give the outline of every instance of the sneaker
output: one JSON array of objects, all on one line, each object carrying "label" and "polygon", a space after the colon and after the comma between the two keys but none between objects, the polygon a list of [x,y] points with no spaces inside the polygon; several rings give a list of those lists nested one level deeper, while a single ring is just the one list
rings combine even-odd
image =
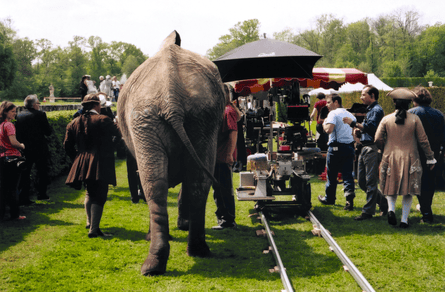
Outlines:
[{"label": "sneaker", "polygon": [[320,195],[319,194],[318,199],[322,204],[327,205],[334,205],[334,203],[331,203],[326,200],[325,197],[324,197]]},{"label": "sneaker", "polygon": [[416,210],[420,212],[421,211],[420,206],[420,204],[417,204],[416,206]]},{"label": "sneaker", "polygon": [[347,201],[344,208],[343,209],[343,210],[352,211],[353,211],[353,202],[351,202]]},{"label": "sneaker", "polygon": [[11,218],[11,220],[22,220],[26,219],[26,216],[19,216],[15,218]]},{"label": "sneaker", "polygon": [[138,195],[139,199],[144,200],[142,201],[146,202],[145,194],[144,196],[141,191],[142,190],[138,190]]},{"label": "sneaker", "polygon": [[230,228],[236,229],[237,228],[237,224],[233,221],[234,222],[229,223],[226,221],[218,225],[212,227],[213,230],[221,230],[225,229]]},{"label": "sneaker", "polygon": [[366,213],[362,213],[362,214],[354,218],[354,220],[359,221],[370,219],[374,216]]}]

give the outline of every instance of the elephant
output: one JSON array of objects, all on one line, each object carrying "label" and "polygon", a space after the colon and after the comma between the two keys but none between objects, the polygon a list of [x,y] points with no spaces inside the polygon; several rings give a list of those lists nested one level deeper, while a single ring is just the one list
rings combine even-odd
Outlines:
[{"label": "elephant", "polygon": [[140,270],[144,276],[165,274],[170,250],[167,205],[168,189],[182,183],[181,204],[178,204],[180,221],[189,224],[179,229],[189,229],[187,255],[192,256],[204,257],[212,255],[205,239],[205,212],[207,197],[211,186],[217,183],[213,175],[216,158],[217,136],[222,122],[225,105],[224,85],[216,65],[205,57],[180,47],[180,35],[174,30],[164,41],[160,49],[154,56],[149,58],[134,71],[124,85],[117,104],[117,110],[121,132],[127,146],[136,159],[142,186],[150,212],[150,220],[149,239],[151,239],[149,253]]}]

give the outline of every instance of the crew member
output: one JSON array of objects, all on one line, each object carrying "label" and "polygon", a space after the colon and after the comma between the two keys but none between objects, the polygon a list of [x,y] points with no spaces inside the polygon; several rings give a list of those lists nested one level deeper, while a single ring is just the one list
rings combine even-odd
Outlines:
[{"label": "crew member", "polygon": [[343,122],[343,117],[349,117],[352,121],[356,122],[356,118],[352,114],[342,107],[342,98],[337,94],[331,94],[326,97],[327,106],[329,113],[323,124],[323,129],[329,136],[326,167],[327,169],[327,180],[325,190],[325,196],[318,196],[318,200],[323,204],[328,205],[334,205],[336,200],[337,177],[340,169],[343,177],[344,191],[345,197],[350,199],[355,197],[354,179],[352,174],[353,170],[354,153],[354,140],[351,128]]},{"label": "crew member", "polygon": [[[360,187],[366,194],[366,203],[363,207],[361,215],[353,219],[360,221],[374,217],[377,201],[379,204],[382,215],[387,215],[387,202],[381,193],[378,188],[379,162],[380,162],[378,149],[374,142],[374,136],[380,122],[384,116],[384,112],[382,108],[378,103],[379,93],[378,89],[371,85],[366,85],[362,91],[360,99],[367,107],[367,113],[363,123],[356,123],[346,117],[342,120],[353,128],[353,133],[359,140],[362,147],[358,162],[358,182]],[[344,210],[353,210],[353,199],[348,199]]]}]

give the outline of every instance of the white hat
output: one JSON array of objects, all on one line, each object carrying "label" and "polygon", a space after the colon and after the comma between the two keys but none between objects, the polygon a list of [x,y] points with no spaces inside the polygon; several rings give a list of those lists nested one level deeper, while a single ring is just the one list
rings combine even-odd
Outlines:
[{"label": "white hat", "polygon": [[106,75],[106,78],[107,80],[111,78],[111,76],[110,75]]},{"label": "white hat", "polygon": [[101,108],[110,107],[112,104],[112,102],[108,101],[107,102],[106,95],[103,93],[99,93],[99,97],[101,106]]}]

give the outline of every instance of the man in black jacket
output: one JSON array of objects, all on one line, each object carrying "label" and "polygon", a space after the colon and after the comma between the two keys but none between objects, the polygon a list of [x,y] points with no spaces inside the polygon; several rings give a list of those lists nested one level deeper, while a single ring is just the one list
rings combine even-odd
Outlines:
[{"label": "man in black jacket", "polygon": [[19,185],[19,200],[21,205],[28,205],[33,203],[30,199],[30,175],[32,167],[35,163],[37,172],[37,183],[36,187],[38,200],[48,200],[47,191],[47,186],[49,182],[48,177],[48,166],[47,161],[49,153],[47,143],[45,136],[49,136],[52,131],[47,119],[46,113],[39,110],[40,104],[37,95],[28,95],[24,101],[25,109],[18,114],[16,122],[16,126],[17,138],[27,146],[24,152],[27,166],[22,174]]}]

